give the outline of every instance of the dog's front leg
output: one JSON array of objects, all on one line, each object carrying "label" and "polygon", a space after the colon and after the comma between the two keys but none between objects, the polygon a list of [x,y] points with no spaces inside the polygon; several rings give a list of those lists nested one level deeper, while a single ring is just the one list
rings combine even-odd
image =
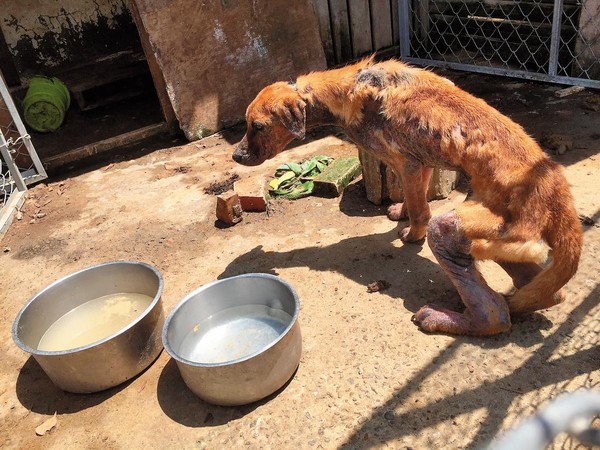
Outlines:
[{"label": "dog's front leg", "polygon": [[[397,160],[397,166],[392,167],[399,176],[402,182],[404,197],[404,205],[409,217],[409,226],[399,231],[400,238],[405,242],[415,242],[423,239],[426,234],[428,222],[431,216],[430,210],[426,196],[427,188],[431,174],[430,168],[424,166],[418,160],[411,156],[403,156]],[[427,178],[427,185],[423,182]]]},{"label": "dog's front leg", "polygon": [[[389,206],[387,213],[390,220],[399,221],[399,220],[408,219],[408,214],[407,207],[405,201],[400,203],[396,203]],[[433,167],[424,167],[422,173],[422,181],[425,192],[427,193],[429,188],[430,182],[433,172]]]}]

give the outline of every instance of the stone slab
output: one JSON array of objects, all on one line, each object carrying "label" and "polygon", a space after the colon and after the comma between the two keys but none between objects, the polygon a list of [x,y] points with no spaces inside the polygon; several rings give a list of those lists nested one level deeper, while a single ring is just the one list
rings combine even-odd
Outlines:
[{"label": "stone slab", "polygon": [[361,172],[361,166],[358,157],[343,157],[335,159],[321,174],[314,178],[314,195],[326,197],[338,197],[344,190]]},{"label": "stone slab", "polygon": [[[377,205],[387,202],[404,202],[402,186],[398,176],[388,167],[382,162],[364,150],[359,148],[359,155],[362,167],[362,173],[368,200]],[[456,186],[459,180],[459,172],[435,168],[432,176],[427,194],[427,201],[446,198]]]}]

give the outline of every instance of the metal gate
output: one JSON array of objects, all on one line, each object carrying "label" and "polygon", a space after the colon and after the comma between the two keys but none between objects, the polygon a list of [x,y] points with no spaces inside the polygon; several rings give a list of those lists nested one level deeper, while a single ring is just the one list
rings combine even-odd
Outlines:
[{"label": "metal gate", "polygon": [[24,195],[28,185],[46,178],[47,176],[43,166],[35,151],[29,135],[26,130],[2,76],[0,74],[0,238],[12,219],[15,211],[19,209],[24,200]]},{"label": "metal gate", "polygon": [[435,66],[573,85],[600,88],[600,0],[511,1],[507,0],[399,0],[400,55],[403,60],[421,65]]}]

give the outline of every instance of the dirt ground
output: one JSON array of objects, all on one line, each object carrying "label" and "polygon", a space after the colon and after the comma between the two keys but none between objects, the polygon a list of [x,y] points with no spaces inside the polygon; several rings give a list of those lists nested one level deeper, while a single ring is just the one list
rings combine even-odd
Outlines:
[{"label": "dirt ground", "polygon": [[[511,332],[486,339],[423,334],[411,322],[411,315],[426,301],[460,309],[458,296],[438,266],[427,245],[403,245],[397,237],[396,225],[385,217],[385,207],[369,204],[359,179],[337,199],[316,198],[274,202],[270,213],[246,213],[242,222],[230,228],[215,226],[215,197],[204,193],[205,188],[236,173],[242,178],[272,173],[277,165],[324,153],[333,156],[356,154],[354,147],[339,136],[315,137],[256,168],[236,166],[230,157],[239,132],[213,136],[198,142],[163,148],[142,156],[103,162],[65,178],[54,178],[30,190],[21,221],[15,221],[1,243],[0,303],[4,312],[0,318],[0,445],[6,448],[34,449],[91,448],[114,449],[147,448],[404,448],[409,449],[479,448],[563,391],[600,387],[600,289],[599,276],[600,260],[600,113],[593,108],[599,94],[588,90],[560,99],[553,94],[560,86],[448,72],[459,85],[480,96],[522,124],[538,140],[550,132],[569,136],[574,149],[553,158],[564,164],[579,212],[596,223],[583,226],[585,241],[579,272],[566,288],[570,300],[551,309],[515,319]],[[93,395],[68,394],[54,387],[34,360],[15,346],[11,338],[11,324],[22,305],[45,285],[69,273],[94,264],[117,259],[140,260],[155,265],[165,277],[164,306],[167,313],[190,291],[216,279],[249,272],[274,273],[289,281],[300,295],[303,354],[298,371],[284,388],[264,401],[241,407],[216,407],[199,400],[186,388],[173,361],[165,351],[148,370],[124,385]],[[491,285],[505,292],[511,288],[508,277],[490,262],[481,266]],[[34,429],[57,411],[58,426],[45,436],[36,436]],[[463,197],[456,193],[451,200],[432,202],[433,214],[450,209]],[[554,441],[553,448],[580,448],[573,439],[563,434]],[[367,292],[368,283],[385,279],[391,287],[376,293]]]}]

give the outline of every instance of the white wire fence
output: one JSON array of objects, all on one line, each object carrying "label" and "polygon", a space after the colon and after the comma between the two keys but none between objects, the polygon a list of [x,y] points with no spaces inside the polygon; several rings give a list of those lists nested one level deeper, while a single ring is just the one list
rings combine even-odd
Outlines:
[{"label": "white wire fence", "polygon": [[28,185],[47,178],[44,168],[36,153],[28,133],[22,122],[15,104],[1,75],[0,76],[0,237],[12,219],[14,211],[22,204],[24,194]]},{"label": "white wire fence", "polygon": [[400,53],[403,59],[421,65],[439,66],[472,71],[596,88],[600,88],[600,0],[557,0],[553,1],[535,0],[524,1],[496,0],[399,0]]}]

